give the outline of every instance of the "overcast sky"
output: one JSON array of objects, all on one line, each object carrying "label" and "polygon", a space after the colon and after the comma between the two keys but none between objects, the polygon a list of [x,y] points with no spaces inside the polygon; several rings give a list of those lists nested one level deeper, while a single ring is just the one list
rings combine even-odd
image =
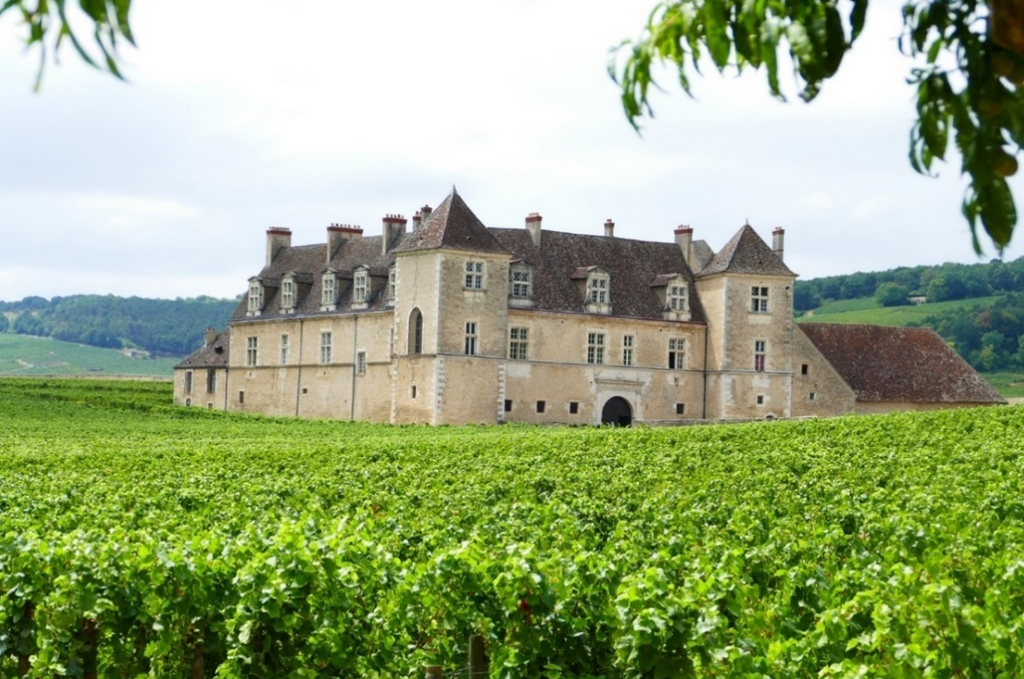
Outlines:
[{"label": "overcast sky", "polygon": [[[763,73],[706,77],[693,82],[697,101],[689,100],[669,78],[640,137],[627,125],[606,68],[609,47],[638,34],[654,0],[607,2],[588,0],[441,0],[387,3],[265,0],[135,1],[132,20],[139,48],[125,51],[128,85],[90,69],[66,49],[59,66],[49,65],[41,93],[32,93],[38,55],[24,52],[21,28],[10,11],[0,27],[0,300],[85,293],[173,297],[238,295],[263,264],[266,226],[290,226],[294,244],[323,242],[330,222],[361,225],[368,236],[380,233],[382,216],[440,203],[454,185],[486,225],[522,228],[527,213],[540,212],[546,229],[599,234],[606,218],[615,220],[617,237],[671,240],[674,227],[687,223],[717,251],[747,220],[767,241],[774,226],[786,227],[786,262],[804,278],[948,261],[977,262],[959,207],[964,190],[956,157],[936,180],[914,174],[906,159],[913,100],[905,79],[911,63],[898,53],[899,16],[896,2],[873,2],[866,31],[836,77],[813,104],[777,102],[768,95]],[[1024,255],[1024,229],[1003,258]],[[1018,201],[1024,202],[1024,182],[1014,181]]]}]

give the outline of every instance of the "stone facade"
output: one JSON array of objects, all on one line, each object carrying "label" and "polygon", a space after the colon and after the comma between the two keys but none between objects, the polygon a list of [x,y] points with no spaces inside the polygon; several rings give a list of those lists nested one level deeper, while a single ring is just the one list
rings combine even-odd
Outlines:
[{"label": "stone facade", "polygon": [[[610,219],[599,237],[542,230],[539,214],[528,215],[525,229],[487,229],[454,190],[436,209],[422,208],[408,233],[404,217],[385,216],[381,237],[364,237],[358,227],[330,225],[325,244],[293,247],[289,231],[275,226],[267,231],[267,259],[224,333],[208,333],[206,344],[176,368],[175,403],[277,415],[399,423],[459,424],[512,422],[590,424],[644,422],[651,423],[820,416],[885,409],[884,400],[866,401],[826,355],[829,333],[805,334],[792,318],[792,287],[796,276],[783,262],[783,230],[775,229],[771,248],[747,224],[717,254],[686,227],[676,229],[674,242],[660,243],[617,238]],[[970,393],[969,403],[995,402],[991,394]],[[915,401],[902,395],[895,408]],[[207,374],[213,375],[212,390],[206,394]]]}]

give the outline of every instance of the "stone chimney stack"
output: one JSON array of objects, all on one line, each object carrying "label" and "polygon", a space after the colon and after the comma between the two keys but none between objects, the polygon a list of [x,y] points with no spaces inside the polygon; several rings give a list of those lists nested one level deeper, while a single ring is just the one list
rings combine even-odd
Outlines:
[{"label": "stone chimney stack", "polygon": [[542,217],[539,213],[533,212],[528,215],[525,220],[525,225],[528,232],[535,247],[539,248],[541,244]]},{"label": "stone chimney stack", "polygon": [[217,331],[213,327],[209,327],[204,334],[204,346],[211,346],[214,341],[218,335]]},{"label": "stone chimney stack", "polygon": [[785,230],[781,227],[776,227],[773,231],[772,235],[773,237],[772,249],[781,261],[784,261],[784,240]]},{"label": "stone chimney stack", "polygon": [[382,247],[382,254],[386,255],[389,250],[394,246],[397,236],[406,232],[407,219],[400,215],[392,215],[388,214],[383,218]]},{"label": "stone chimney stack", "polygon": [[432,212],[432,208],[428,205],[424,205],[420,210],[420,212],[423,222],[427,219]]},{"label": "stone chimney stack", "polygon": [[413,223],[413,231],[418,230],[422,222],[422,216],[419,210],[417,210],[412,219]]},{"label": "stone chimney stack", "polygon": [[290,229],[283,227],[269,227],[266,232],[267,243],[266,258],[266,264],[268,267],[280,250],[291,246],[291,233]]},{"label": "stone chimney stack", "polygon": [[681,225],[674,230],[675,238],[675,242],[680,248],[688,267],[693,271],[692,254],[692,239],[693,229],[686,225]]},{"label": "stone chimney stack", "polygon": [[615,224],[609,217],[604,224],[604,237],[614,237],[614,230]]},{"label": "stone chimney stack", "polygon": [[332,223],[327,229],[328,246],[327,259],[326,265],[329,265],[331,261],[344,241],[362,237],[363,230],[360,226],[344,225]]}]

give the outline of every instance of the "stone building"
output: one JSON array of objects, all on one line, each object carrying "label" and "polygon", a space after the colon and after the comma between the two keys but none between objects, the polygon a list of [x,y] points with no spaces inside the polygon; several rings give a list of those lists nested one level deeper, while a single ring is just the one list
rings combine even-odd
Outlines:
[{"label": "stone building", "polygon": [[[922,360],[910,363],[898,349],[868,366],[851,358],[883,337],[898,345],[904,336],[876,327],[852,340],[842,328],[803,330],[793,320],[792,288],[796,275],[783,263],[784,230],[775,228],[770,247],[746,224],[717,254],[688,227],[675,228],[673,242],[654,242],[620,238],[609,219],[601,236],[543,230],[541,215],[530,213],[521,229],[486,228],[455,189],[435,210],[425,206],[414,216],[411,230],[402,216],[386,215],[380,236],[365,236],[358,227],[329,225],[325,244],[293,246],[289,229],[269,228],[265,263],[224,332],[208,334],[206,344],[176,367],[176,404],[281,415],[404,423],[460,424],[505,422],[615,424],[821,416],[894,408],[997,403],[1002,399],[937,337],[910,343]],[[864,384],[884,377],[887,360],[896,360],[905,389],[874,392]],[[936,364],[957,374],[940,388],[930,389]]]}]

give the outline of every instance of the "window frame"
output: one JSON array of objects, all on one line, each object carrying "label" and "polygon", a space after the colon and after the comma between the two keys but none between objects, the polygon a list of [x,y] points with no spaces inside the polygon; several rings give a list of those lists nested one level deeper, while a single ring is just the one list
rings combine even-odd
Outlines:
[{"label": "window frame", "polygon": [[245,367],[256,367],[258,364],[258,337],[254,336],[248,336],[246,339]]},{"label": "window frame", "polygon": [[684,313],[688,311],[688,286],[684,283],[669,283],[666,290],[667,305],[668,309],[672,311]]},{"label": "window frame", "polygon": [[474,356],[478,355],[477,351],[479,334],[479,326],[477,321],[465,321],[464,351],[464,355],[470,356]]},{"label": "window frame", "polygon": [[249,313],[259,313],[263,307],[263,286],[261,282],[257,280],[250,282],[248,297],[248,304],[247,309]]},{"label": "window frame", "polygon": [[528,300],[533,298],[533,274],[532,267],[522,264],[513,264],[510,269],[510,297],[514,299],[523,300]]},{"label": "window frame", "polygon": [[356,270],[353,276],[353,289],[352,298],[354,304],[366,304],[369,298],[370,288],[369,273],[366,269]]},{"label": "window frame", "polygon": [[322,365],[327,365],[332,362],[333,346],[333,333],[329,330],[320,330],[319,359],[319,363]]},{"label": "window frame", "polygon": [[186,370],[183,379],[183,392],[187,394],[191,394],[193,389],[193,370]]},{"label": "window frame", "polygon": [[295,304],[295,286],[294,281],[290,278],[284,278],[281,283],[281,308],[284,310],[288,310],[294,308]]},{"label": "window frame", "polygon": [[606,333],[598,331],[589,331],[587,337],[587,364],[592,365],[603,365],[604,361]]},{"label": "window frame", "polygon": [[592,305],[607,306],[610,302],[610,275],[602,272],[592,272],[587,279],[587,303]]},{"label": "window frame", "polygon": [[528,356],[529,336],[529,328],[517,326],[509,328],[509,347],[508,358],[511,360],[529,360]]},{"label": "window frame", "polygon": [[280,364],[283,366],[288,365],[290,356],[290,333],[282,333],[280,337],[280,342],[279,346],[280,350]]},{"label": "window frame", "polygon": [[337,301],[337,276],[333,272],[324,274],[322,278],[321,307],[332,307],[336,305]]},{"label": "window frame", "polygon": [[632,367],[634,364],[634,335],[623,335],[623,341],[622,364],[623,366]]},{"label": "window frame", "polygon": [[467,260],[465,264],[464,275],[464,287],[468,290],[484,290],[484,277],[486,269],[484,260]]},{"label": "window frame", "polygon": [[751,286],[751,304],[750,309],[751,313],[769,313],[769,286]]},{"label": "window frame", "polygon": [[767,341],[762,339],[754,340],[754,372],[766,372]]},{"label": "window frame", "polygon": [[357,376],[365,376],[367,367],[366,356],[366,350],[362,350],[357,352],[355,370]]},{"label": "window frame", "polygon": [[686,348],[686,339],[681,337],[674,337],[668,339],[668,368],[674,370],[685,370]]},{"label": "window frame", "polygon": [[396,268],[393,266],[388,269],[388,285],[387,300],[389,304],[393,304],[396,298],[397,290],[397,275]]}]

